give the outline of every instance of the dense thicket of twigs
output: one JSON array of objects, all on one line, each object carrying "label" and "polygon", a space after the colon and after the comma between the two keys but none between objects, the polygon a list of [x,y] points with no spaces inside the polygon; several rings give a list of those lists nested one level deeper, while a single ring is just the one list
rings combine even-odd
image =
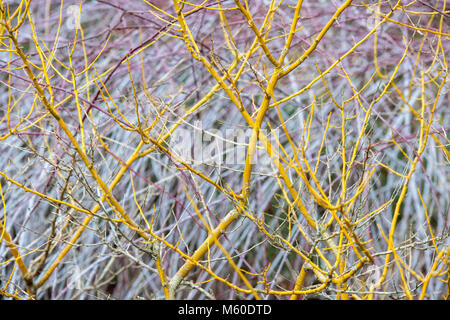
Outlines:
[{"label": "dense thicket of twigs", "polygon": [[309,299],[446,299],[449,295],[449,165],[450,95],[447,75],[450,50],[450,5],[446,0],[330,1],[235,0],[111,1],[0,0],[0,178],[1,188],[0,255],[0,295],[5,298],[72,299]]}]

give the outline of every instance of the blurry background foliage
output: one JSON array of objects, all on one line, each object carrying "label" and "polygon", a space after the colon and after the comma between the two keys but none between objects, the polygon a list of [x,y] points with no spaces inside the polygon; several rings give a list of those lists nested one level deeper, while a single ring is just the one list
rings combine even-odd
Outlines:
[{"label": "blurry background foliage", "polygon": [[[448,133],[450,129],[448,67],[450,48],[450,6],[446,0],[346,0],[314,1],[272,0],[112,1],[0,0],[0,217],[0,297],[7,299],[362,299],[447,299],[449,295],[449,230],[450,178]],[[203,130],[200,146],[207,148],[214,142],[226,146],[214,161],[192,162],[176,153],[171,136]],[[247,134],[245,142],[217,140],[213,133],[241,129]],[[239,150],[243,163],[218,161]],[[264,156],[272,159],[270,170],[259,161]]]}]

